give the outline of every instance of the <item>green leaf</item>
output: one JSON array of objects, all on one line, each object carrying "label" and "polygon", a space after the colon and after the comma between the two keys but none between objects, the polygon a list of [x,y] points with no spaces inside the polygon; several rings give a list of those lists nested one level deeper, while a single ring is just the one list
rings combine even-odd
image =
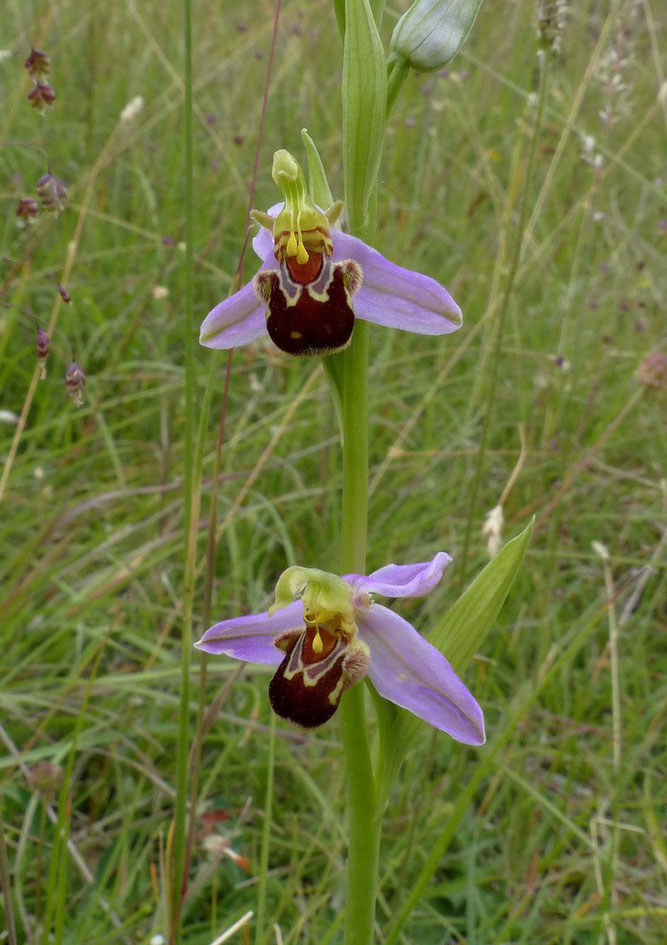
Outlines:
[{"label": "green leaf", "polygon": [[333,205],[334,201],[328,182],[323,163],[313,140],[308,133],[307,129],[303,128],[301,132],[301,137],[307,152],[309,177],[309,194],[317,206],[324,210]]},{"label": "green leaf", "polygon": [[[341,37],[344,38],[345,28],[345,4],[346,0],[333,0],[334,4],[334,9]],[[380,27],[384,11],[385,0],[370,0],[370,4],[376,24]]]},{"label": "green leaf", "polygon": [[[527,527],[517,536],[506,544],[498,554],[477,576],[429,634],[428,640],[444,654],[457,674],[461,675],[472,660],[493,625],[515,579],[531,538],[534,522],[534,517]],[[379,758],[377,780],[379,805],[384,805],[408,747],[422,722],[415,716],[403,710],[397,710],[393,716],[378,712],[379,726]]]},{"label": "green leaf", "polygon": [[513,583],[530,541],[534,523],[534,516],[527,527],[517,536],[506,544],[497,555],[473,581],[445,615],[436,625],[428,636],[429,641],[445,655],[457,674],[461,674],[469,664],[493,625]]},{"label": "green leaf", "polygon": [[387,86],[386,59],[369,0],[345,0],[345,31],[342,84],[343,128],[343,162],[345,186],[345,201],[352,233],[363,238],[367,235],[365,231],[372,229],[372,202],[379,172],[386,117]]},{"label": "green leaf", "polygon": [[345,28],[345,0],[334,0],[334,10],[341,38],[344,38]]}]

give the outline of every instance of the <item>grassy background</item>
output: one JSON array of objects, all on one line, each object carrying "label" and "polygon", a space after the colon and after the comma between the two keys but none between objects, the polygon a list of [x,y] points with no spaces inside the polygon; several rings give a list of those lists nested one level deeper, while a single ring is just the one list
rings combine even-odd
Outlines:
[{"label": "grassy background", "polygon": [[[437,594],[399,607],[424,632],[489,557],[480,526],[500,498],[525,445],[520,473],[504,501],[504,540],[537,514],[534,540],[509,601],[466,681],[486,710],[489,744],[477,752],[423,727],[389,803],[382,851],[378,943],[388,937],[436,839],[455,817],[456,832],[398,940],[413,943],[658,943],[667,910],[662,883],[667,855],[658,831],[665,776],[659,724],[664,698],[658,670],[665,484],[659,433],[664,394],[636,382],[636,365],[663,340],[659,303],[664,286],[662,164],[665,100],[655,2],[576,2],[548,81],[522,232],[518,224],[535,111],[536,41],[533,3],[488,1],[468,46],[446,75],[410,78],[393,114],[383,164],[377,245],[389,258],[443,280],[463,306],[466,325],[454,336],[438,339],[372,330],[370,566],[423,559],[444,547],[457,561]],[[7,1],[1,44],[11,55],[1,60],[0,181],[3,256],[0,285],[0,459],[5,463],[35,367],[35,325],[60,305],[45,381],[39,382],[8,480],[0,518],[1,708],[3,815],[16,941],[39,942],[48,916],[63,943],[144,943],[165,930],[165,869],[174,796],[182,556],[183,382],[182,324],[181,33],[179,4]],[[322,369],[259,343],[235,352],[223,451],[213,613],[218,618],[267,606],[277,574],[292,563],[336,567],[340,476],[336,426]],[[196,303],[203,316],[230,289],[241,248],[273,18],[269,0],[233,4],[195,3]],[[215,714],[202,751],[200,806],[185,921],[187,943],[206,945],[257,903],[270,740],[266,673],[221,659],[210,662],[206,697]],[[276,735],[265,942],[276,922],[286,943],[336,942],[343,900],[344,784],[336,721],[307,737],[279,722]],[[277,197],[267,169],[278,146],[300,154],[299,129],[307,125],[325,159],[334,193],[340,192],[340,49],[330,3],[285,0],[254,204],[267,208]],[[48,161],[70,189],[69,209],[22,232],[15,225],[16,199],[31,194]],[[32,42],[50,52],[57,102],[43,119],[27,106],[30,84],[21,64]],[[223,381],[222,360],[205,455],[200,554],[203,558]],[[73,355],[87,374],[85,405],[77,409],[67,398],[62,376]],[[47,799],[28,770],[41,761],[62,767],[65,789]],[[453,803],[481,764],[484,778],[462,815]],[[57,287],[69,251],[71,308],[60,304]],[[508,273],[518,245],[519,263],[496,348]],[[131,124],[119,123],[121,109],[138,94],[146,105]],[[71,849],[58,842],[46,804],[70,831]],[[488,435],[476,496],[473,483],[488,409]],[[201,396],[213,353],[199,349]],[[230,940],[256,940],[252,922]],[[608,547],[608,563],[590,545],[594,540]]]}]

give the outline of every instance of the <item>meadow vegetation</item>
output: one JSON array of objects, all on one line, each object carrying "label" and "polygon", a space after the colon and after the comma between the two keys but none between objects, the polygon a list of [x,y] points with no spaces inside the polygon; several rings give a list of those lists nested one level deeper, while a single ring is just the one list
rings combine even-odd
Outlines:
[{"label": "meadow vegetation", "polygon": [[[538,114],[535,5],[527,0],[487,2],[466,48],[444,73],[410,78],[392,114],[383,161],[377,246],[390,259],[443,281],[464,309],[464,327],[452,336],[434,338],[372,328],[370,566],[427,559],[443,548],[456,560],[436,593],[398,607],[424,633],[489,559],[484,517],[503,500],[503,542],[537,516],[532,543],[510,597],[465,681],[486,712],[488,745],[471,750],[422,725],[389,802],[382,847],[377,941],[442,945],[657,943],[664,928],[664,751],[658,631],[664,599],[664,391],[637,366],[664,342],[664,124],[667,107],[656,2],[577,1],[546,73],[542,113]],[[0,860],[18,942],[43,943],[48,920],[58,943],[147,943],[165,928],[178,702],[183,529],[183,367],[182,40],[179,4],[7,1],[3,12],[0,135],[2,238],[0,330],[0,461],[5,470],[0,506],[0,770],[5,854]],[[207,945],[263,899],[263,943],[336,943],[343,901],[344,796],[337,718],[313,735],[270,721],[266,672],[220,658],[208,660],[197,814],[184,922],[187,945]],[[219,480],[212,617],[218,619],[267,607],[278,574],[293,563],[336,570],[341,469],[335,415],[319,361],[290,359],[266,340],[233,354]],[[257,141],[274,11],[270,0],[235,3],[195,2],[195,303],[202,316],[235,286]],[[303,158],[299,131],[307,126],[325,160],[334,196],[341,196],[339,40],[330,3],[286,0],[282,10],[254,204],[264,210],[277,200],[269,172],[273,151],[283,146]],[[212,364],[217,373],[204,458],[194,629],[202,631],[206,542],[225,377],[225,356],[198,348],[200,403]],[[20,230],[14,212],[49,166],[68,186],[67,208]],[[56,100],[43,117],[30,107],[24,61],[32,44],[50,53]],[[36,330],[58,310],[44,379],[34,384]],[[82,407],[67,397],[63,374],[74,359],[87,375]],[[193,656],[192,730],[196,719],[201,656]],[[263,827],[269,815],[268,872],[260,880]],[[137,95],[144,108],[121,122],[121,111]],[[255,941],[254,919],[229,941]],[[15,430],[33,384],[25,430]],[[257,265],[248,249],[246,278]]]}]

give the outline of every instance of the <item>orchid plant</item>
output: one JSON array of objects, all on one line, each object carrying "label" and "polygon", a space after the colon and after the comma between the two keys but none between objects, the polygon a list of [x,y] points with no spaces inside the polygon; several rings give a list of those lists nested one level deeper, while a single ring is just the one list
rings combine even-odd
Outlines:
[{"label": "orchid plant", "polygon": [[251,245],[263,264],[252,280],[237,293],[216,305],[201,323],[200,342],[206,347],[225,349],[248,343],[267,333],[276,346],[289,354],[313,356],[337,353],[350,343],[356,317],[381,325],[429,335],[442,335],[458,330],[462,322],[461,310],[444,287],[427,276],[397,266],[361,240],[334,227],[344,208],[339,200],[323,213],[308,195],[303,170],[288,152],[280,149],[274,156],[273,178],[284,194],[284,203],[272,206],[267,213],[252,211],[252,218],[261,226]]},{"label": "orchid plant", "polygon": [[442,654],[399,615],[372,600],[375,594],[393,598],[418,597],[435,588],[452,558],[441,551],[431,561],[412,565],[388,565],[367,576],[352,574],[342,578],[317,569],[289,567],[277,581],[274,605],[267,612],[234,618],[218,623],[207,630],[196,646],[206,652],[278,667],[269,687],[269,698],[276,714],[306,728],[314,728],[329,720],[337,709],[343,693],[367,674],[379,694],[464,743],[480,746],[485,741],[483,711]]},{"label": "orchid plant", "polygon": [[[417,0],[397,26],[387,58],[378,30],[384,4],[375,0],[333,0],[343,41],[342,138],[345,202],[333,200],[320,155],[306,132],[301,132],[308,155],[309,182],[295,158],[282,148],[275,153],[272,174],[283,200],[265,212],[251,213],[259,228],[252,245],[262,264],[250,282],[211,309],[201,325],[200,343],[208,348],[228,349],[253,342],[265,335],[288,355],[323,358],[340,420],[343,477],[340,569],[337,575],[309,566],[289,566],[277,580],[273,605],[265,612],[232,617],[207,628],[196,646],[204,652],[273,667],[268,696],[275,714],[306,729],[315,729],[339,714],[347,779],[348,825],[347,886],[344,945],[370,945],[373,936],[382,815],[393,776],[400,766],[412,722],[420,719],[467,745],[482,746],[485,740],[483,711],[460,677],[496,617],[525,552],[531,528],[506,545],[426,638],[398,613],[375,601],[376,595],[400,600],[427,594],[437,586],[452,558],[440,551],[429,561],[406,565],[386,564],[366,576],[368,493],[368,323],[433,336],[447,335],[462,326],[461,309],[441,284],[430,277],[395,265],[373,248],[379,172],[386,118],[411,68],[440,68],[459,50],[473,23],[482,0]],[[377,716],[378,745],[371,754],[364,691],[372,694]],[[418,57],[428,48],[427,65]]]}]

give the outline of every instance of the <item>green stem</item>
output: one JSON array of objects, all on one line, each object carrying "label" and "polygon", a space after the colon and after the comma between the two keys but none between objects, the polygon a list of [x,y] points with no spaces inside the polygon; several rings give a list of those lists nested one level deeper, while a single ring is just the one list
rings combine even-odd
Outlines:
[{"label": "green stem", "polygon": [[264,938],[264,932],[266,921],[267,886],[271,835],[271,826],[273,805],[276,731],[276,715],[272,712],[270,717],[269,744],[264,815],[261,840],[259,882],[257,901],[257,913],[255,941],[257,945],[261,945]]},{"label": "green stem", "polygon": [[184,110],[183,114],[184,144],[185,271],[184,337],[185,357],[184,513],[184,572],[182,606],[181,674],[176,771],[176,794],[172,870],[170,932],[170,942],[176,945],[181,940],[180,925],[180,914],[185,882],[187,776],[188,771],[189,743],[190,664],[192,641],[192,627],[196,539],[199,508],[199,488],[195,481],[195,461],[193,448],[195,432],[194,398],[195,380],[195,342],[193,313],[194,282],[193,233],[194,223],[193,190],[192,61],[191,0],[183,0],[184,64]]},{"label": "green stem", "polygon": [[409,67],[406,60],[393,53],[389,56],[387,65],[388,69],[387,76],[387,115],[389,115],[392,109],[398,95],[409,73]]},{"label": "green stem", "polygon": [[366,552],[368,507],[368,417],[367,390],[369,327],[367,323],[357,319],[352,343],[344,353],[342,362],[343,485],[341,539],[341,561],[343,573],[354,571],[364,574],[366,563]]},{"label": "green stem", "polygon": [[[365,690],[358,684],[344,695],[341,706],[343,748],[346,762],[349,829],[346,911],[344,937],[345,945],[370,945],[373,935],[381,820],[377,810],[374,780],[365,720]],[[342,500],[341,551],[341,572],[365,573],[366,559],[368,488],[368,413],[367,394],[369,329],[366,323],[357,321],[352,343],[342,356],[343,493]]]},{"label": "green stem", "polygon": [[346,763],[348,810],[348,840],[347,885],[344,938],[345,945],[370,945],[373,939],[381,822],[377,809],[365,720],[364,687],[358,684],[346,693],[341,705],[343,744]]}]

